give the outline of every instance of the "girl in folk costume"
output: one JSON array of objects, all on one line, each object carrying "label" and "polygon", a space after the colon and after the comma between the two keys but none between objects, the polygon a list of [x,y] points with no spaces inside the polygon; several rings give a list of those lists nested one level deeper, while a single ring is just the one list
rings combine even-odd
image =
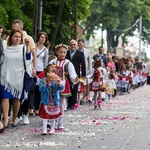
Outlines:
[{"label": "girl in folk costume", "polygon": [[144,85],[147,80],[147,70],[145,69],[145,65],[143,65],[142,68],[142,85]]},{"label": "girl in folk costume", "polygon": [[134,70],[136,69],[132,70],[132,76],[131,74],[132,79],[132,83],[133,89],[137,88],[138,82],[138,78],[136,70]]},{"label": "girl in folk costume", "polygon": [[63,116],[59,117],[58,122],[58,128],[60,129],[64,129],[63,123],[64,113],[65,104],[66,100],[65,102],[66,97],[67,97],[71,96],[70,85],[71,87],[70,80],[75,84],[78,83],[79,79],[78,78],[74,67],[72,63],[67,59],[65,59],[67,52],[67,46],[63,44],[58,44],[60,45],[56,46],[56,52],[57,58],[50,61],[49,64],[51,64],[55,65],[55,67],[57,71],[57,73],[61,80],[63,81],[64,85],[64,92],[63,90],[60,94],[60,106],[62,114],[62,115]]},{"label": "girl in folk costume", "polygon": [[60,97],[59,92],[63,90],[63,86],[60,81],[60,79],[56,73],[55,69],[52,65],[48,65],[45,71],[45,78],[41,79],[39,87],[39,89],[41,93],[41,102],[39,110],[39,115],[43,120],[43,134],[47,134],[47,126],[49,119],[51,122],[51,127],[50,134],[54,134],[55,132],[55,119],[61,116],[60,103]]},{"label": "girl in folk costume", "polygon": [[121,93],[123,96],[126,92],[129,81],[127,78],[125,72],[124,74],[123,72],[122,77],[120,81],[121,85]]},{"label": "girl in folk costume", "polygon": [[127,68],[126,73],[126,78],[128,82],[127,88],[127,92],[130,93],[130,91],[132,83],[132,76],[131,78],[132,72],[130,68],[132,67],[128,66],[125,68]]},{"label": "girl in folk costume", "polygon": [[93,68],[92,72],[90,72],[92,73],[88,75],[87,78],[92,78],[92,81],[90,85],[90,91],[93,91],[94,93],[94,99],[93,97],[94,101],[94,109],[97,109],[99,107],[100,109],[100,102],[101,104],[100,100],[101,96],[100,89],[100,84],[105,83],[105,80],[103,79],[105,74],[106,74],[106,70],[102,67],[102,59],[101,61],[100,57],[98,57],[94,59]]},{"label": "girl in folk costume", "polygon": [[142,73],[140,69],[138,69],[137,71],[137,75],[138,79],[137,77],[138,86],[139,88],[142,84]]},{"label": "girl in folk costume", "polygon": [[[85,89],[85,81],[87,81],[82,78],[80,78],[78,86],[77,95],[77,99],[78,105],[77,103],[76,107],[80,106],[80,103],[82,105],[84,97]],[[82,75],[81,69],[81,65],[80,68],[80,75]],[[82,96],[82,101],[81,99]]]}]

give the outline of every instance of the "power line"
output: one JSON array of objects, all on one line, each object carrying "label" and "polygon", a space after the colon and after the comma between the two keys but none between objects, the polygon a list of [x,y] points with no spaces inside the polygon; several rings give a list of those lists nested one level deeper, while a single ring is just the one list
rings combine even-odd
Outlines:
[{"label": "power line", "polygon": [[135,23],[130,27],[126,29],[122,30],[115,30],[113,31],[123,32],[128,31],[134,27],[136,24],[137,26],[137,22],[138,23],[140,19],[137,19]]}]

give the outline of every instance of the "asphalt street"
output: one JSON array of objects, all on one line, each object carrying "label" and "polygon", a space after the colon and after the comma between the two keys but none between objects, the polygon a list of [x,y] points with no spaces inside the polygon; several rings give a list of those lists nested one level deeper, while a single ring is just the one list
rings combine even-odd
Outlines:
[{"label": "asphalt street", "polygon": [[64,122],[65,130],[59,130],[56,128],[56,135],[47,135],[45,136],[41,135],[42,131],[41,123],[41,119],[37,116],[30,116],[30,125],[25,125],[21,124],[16,128],[9,127],[9,128],[5,130],[5,133],[0,135],[0,150],[6,150],[4,149],[15,150],[28,150],[32,149],[41,150],[74,150],[78,149],[87,150],[150,150],[150,86],[146,85],[143,87],[141,87],[133,91],[129,94],[122,95],[118,95],[110,101],[101,103],[101,109],[95,111],[92,104],[86,103],[77,109],[73,110],[69,110],[65,113],[65,117]]}]

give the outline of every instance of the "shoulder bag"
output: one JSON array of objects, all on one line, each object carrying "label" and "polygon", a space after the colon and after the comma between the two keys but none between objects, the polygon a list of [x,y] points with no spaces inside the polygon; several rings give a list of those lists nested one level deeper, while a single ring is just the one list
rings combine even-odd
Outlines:
[{"label": "shoulder bag", "polygon": [[27,73],[26,68],[25,60],[24,56],[25,58],[24,54],[24,50],[25,51],[23,46],[23,56],[24,70],[25,70],[24,75],[24,82],[23,80],[24,84],[23,82],[23,88],[26,92],[30,92],[33,91],[34,87],[34,78]]},{"label": "shoulder bag", "polygon": [[46,49],[45,47],[42,52],[41,52],[37,55],[37,59]]}]

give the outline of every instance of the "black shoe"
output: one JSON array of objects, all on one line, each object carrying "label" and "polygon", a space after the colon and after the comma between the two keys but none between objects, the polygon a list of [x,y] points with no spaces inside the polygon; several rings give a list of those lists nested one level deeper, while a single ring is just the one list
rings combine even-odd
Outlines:
[{"label": "black shoe", "polygon": [[91,103],[94,101],[90,99],[89,100],[88,98],[88,102]]},{"label": "black shoe", "polygon": [[81,100],[80,103],[80,105],[83,105],[83,100]]},{"label": "black shoe", "polygon": [[74,106],[71,106],[70,109],[74,109]]},{"label": "black shoe", "polygon": [[102,101],[105,101],[105,98],[102,98]]},{"label": "black shoe", "polygon": [[8,123],[5,127],[4,125],[4,129],[6,129],[10,126],[9,125]]},{"label": "black shoe", "polygon": [[33,113],[29,113],[29,116],[33,116]]},{"label": "black shoe", "polygon": [[12,127],[17,127],[19,125],[15,124],[17,125],[12,124]]},{"label": "black shoe", "polygon": [[35,116],[39,116],[39,114],[37,113],[35,113]]},{"label": "black shoe", "polygon": [[4,126],[1,130],[0,128],[0,133],[3,133],[4,131]]},{"label": "black shoe", "polygon": [[74,106],[68,106],[67,109],[74,109]]}]

